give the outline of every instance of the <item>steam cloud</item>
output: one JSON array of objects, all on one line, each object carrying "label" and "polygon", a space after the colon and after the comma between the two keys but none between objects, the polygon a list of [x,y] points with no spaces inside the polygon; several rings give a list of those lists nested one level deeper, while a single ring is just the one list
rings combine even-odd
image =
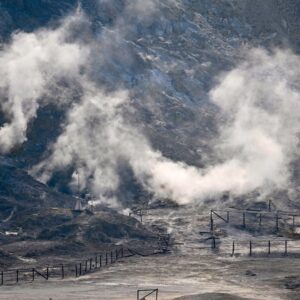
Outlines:
[{"label": "steam cloud", "polygon": [[[0,80],[1,107],[9,120],[0,130],[0,145],[2,152],[7,152],[26,139],[26,131],[28,122],[35,117],[38,107],[43,104],[45,98],[62,79],[75,82],[80,86],[81,94],[80,101],[74,102],[70,107],[62,133],[51,147],[51,156],[33,168],[32,172],[42,180],[47,181],[55,170],[75,165],[79,172],[81,188],[88,186],[101,201],[116,202],[114,191],[119,187],[118,165],[122,161],[126,161],[132,169],[135,176],[145,188],[157,197],[173,199],[181,204],[219,195],[228,191],[237,196],[258,189],[266,192],[289,187],[289,165],[297,155],[298,137],[300,126],[299,114],[300,104],[299,84],[300,62],[296,55],[288,51],[278,50],[272,53],[259,49],[252,50],[243,63],[220,78],[220,82],[210,93],[210,98],[219,108],[225,122],[220,125],[220,133],[216,149],[221,162],[203,169],[198,169],[181,162],[175,162],[165,157],[157,150],[152,149],[146,137],[125,116],[125,111],[132,109],[131,104],[131,91],[121,90],[108,92],[92,78],[91,54],[100,51],[99,55],[108,55],[110,42],[100,39],[98,44],[83,45],[77,40],[70,39],[69,32],[72,25],[82,22],[83,16],[78,12],[76,16],[68,18],[62,26],[55,30],[44,30],[31,34],[17,33],[10,44],[0,53]],[[117,39],[122,39],[122,31],[118,28],[108,36],[115,35]],[[63,95],[55,99],[57,106],[65,101]],[[134,9],[141,9],[139,0]],[[74,182],[76,177],[74,172],[73,177]]]}]

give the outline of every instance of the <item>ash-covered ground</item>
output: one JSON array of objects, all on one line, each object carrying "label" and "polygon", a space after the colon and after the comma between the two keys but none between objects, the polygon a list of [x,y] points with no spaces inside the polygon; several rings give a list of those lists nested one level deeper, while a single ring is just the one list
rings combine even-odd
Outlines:
[{"label": "ash-covered ground", "polygon": [[[232,229],[228,228],[227,236],[223,234],[221,238],[225,246],[215,251],[210,250],[211,243],[206,241],[200,232],[208,229],[209,223],[209,211],[205,214],[203,209],[192,206],[175,208],[169,208],[150,210],[144,221],[148,224],[168,227],[174,238],[174,243],[169,254],[145,257],[135,256],[121,260],[112,266],[77,279],[53,280],[46,282],[41,279],[37,282],[10,287],[1,287],[0,299],[56,299],[60,300],[75,299],[135,299],[137,289],[150,288],[159,288],[159,299],[195,299],[291,299],[299,299],[300,287],[300,261],[292,255],[283,256],[284,247],[276,245],[272,249],[273,255],[268,256],[265,248],[265,254],[249,257],[247,244],[235,250],[241,255],[230,256],[231,249],[225,242],[233,238],[237,241],[246,241],[251,237],[253,241],[264,238],[273,240],[277,238],[274,234],[260,234],[256,232],[255,236],[247,230],[239,230],[232,236]],[[199,295],[185,298],[186,295]],[[264,224],[267,228],[273,224]],[[258,250],[254,246],[253,253]],[[217,228],[222,227],[221,223]],[[248,224],[250,229],[252,224]]]}]

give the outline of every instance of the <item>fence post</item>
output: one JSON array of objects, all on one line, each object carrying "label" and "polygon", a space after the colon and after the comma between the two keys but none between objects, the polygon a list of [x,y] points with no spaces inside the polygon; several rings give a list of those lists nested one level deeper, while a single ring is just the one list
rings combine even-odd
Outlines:
[{"label": "fence post", "polygon": [[61,276],[63,280],[64,278],[64,266],[62,263],[61,270]]},{"label": "fence post", "polygon": [[89,266],[90,272],[92,269],[92,258],[90,258],[89,263],[90,261]]},{"label": "fence post", "polygon": [[235,251],[235,243],[233,240],[232,245],[232,257],[234,255]]},{"label": "fence post", "polygon": [[212,238],[212,249],[215,249],[216,247],[216,241],[214,235]]},{"label": "fence post", "polygon": [[85,261],[85,273],[87,273],[87,263],[88,263],[86,259]]},{"label": "fence post", "polygon": [[247,213],[243,212],[243,226],[245,229],[246,225],[246,214]]},{"label": "fence post", "polygon": [[210,229],[212,233],[214,231],[213,218],[213,210],[211,210],[210,213]]},{"label": "fence post", "polygon": [[78,275],[78,271],[77,264],[75,264],[75,276],[77,279]]},{"label": "fence post", "polygon": [[97,270],[98,266],[98,258],[96,254],[95,259],[95,267]]},{"label": "fence post", "polygon": [[1,271],[1,285],[4,285],[4,273],[5,272]]},{"label": "fence post", "polygon": [[268,255],[272,254],[271,253],[271,242],[269,239],[268,244]]},{"label": "fence post", "polygon": [[19,271],[17,268],[16,273],[16,283],[20,282],[19,281]]},{"label": "fence post", "polygon": [[292,226],[293,229],[293,233],[295,230],[295,216],[293,214],[293,228]]},{"label": "fence post", "polygon": [[102,256],[100,254],[99,261],[100,269],[102,266]]},{"label": "fence post", "polygon": [[249,256],[252,256],[252,242],[250,239],[249,246]]},{"label": "fence post", "polygon": [[112,250],[110,254],[111,258],[111,265],[113,262],[113,254]]},{"label": "fence post", "polygon": [[82,274],[82,264],[80,262],[79,267],[79,276],[83,275]]},{"label": "fence post", "polygon": [[35,269],[33,267],[32,272],[32,281],[36,280],[35,279]]},{"label": "fence post", "polygon": [[49,267],[47,267],[46,270],[46,277],[48,281],[49,278]]},{"label": "fence post", "polygon": [[121,257],[123,258],[124,257],[123,246],[121,249]]},{"label": "fence post", "polygon": [[262,224],[262,214],[260,212],[259,219],[259,226],[263,225]]},{"label": "fence post", "polygon": [[287,240],[285,240],[285,254],[287,257],[288,253],[288,249]]},{"label": "fence post", "polygon": [[279,229],[279,220],[278,211],[276,214],[276,231],[280,230]]},{"label": "fence post", "polygon": [[118,259],[118,249],[116,249],[115,252],[115,258],[117,262]]},{"label": "fence post", "polygon": [[227,223],[229,223],[230,214],[228,210],[227,213]]},{"label": "fence post", "polygon": [[272,201],[270,199],[268,203],[268,209],[270,213],[271,211],[271,205]]},{"label": "fence post", "polygon": [[106,251],[106,266],[108,263],[108,253]]}]

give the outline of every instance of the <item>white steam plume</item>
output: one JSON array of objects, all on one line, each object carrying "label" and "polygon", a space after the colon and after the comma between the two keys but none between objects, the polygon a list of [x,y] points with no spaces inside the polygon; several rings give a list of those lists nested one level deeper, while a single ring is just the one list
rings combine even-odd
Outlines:
[{"label": "white steam plume", "polygon": [[[68,38],[69,20],[58,29],[41,31],[31,34],[20,33],[15,36],[11,44],[0,53],[0,73],[3,79],[0,84],[2,109],[11,121],[0,130],[0,140],[2,151],[8,151],[15,145],[23,142],[26,137],[27,124],[35,115],[43,95],[50,93],[52,86],[61,80],[75,80],[81,91],[81,98],[70,106],[62,133],[51,147],[52,152],[49,158],[34,168],[32,173],[47,181],[55,170],[75,166],[79,171],[81,188],[89,187],[96,196],[107,201],[115,201],[115,193],[119,185],[119,174],[118,170],[120,162],[126,161],[132,169],[135,176],[146,189],[152,192],[158,197],[173,199],[179,203],[186,203],[207,197],[219,195],[228,190],[237,196],[258,189],[268,192],[287,187],[289,183],[289,165],[297,154],[300,99],[298,78],[300,71],[299,57],[287,51],[280,51],[270,54],[263,50],[253,50],[242,64],[222,77],[219,84],[210,93],[211,100],[220,108],[220,114],[227,120],[220,129],[217,151],[221,162],[215,165],[201,170],[180,162],[173,162],[152,148],[139,129],[126,118],[124,112],[131,109],[131,92],[122,90],[108,93],[91,78],[95,66],[90,64],[95,53],[106,59],[110,54],[110,47],[115,36],[117,41],[123,38],[123,30],[111,29],[109,41],[102,39],[84,46],[77,40],[72,41]],[[63,97],[57,97],[57,106],[63,101]],[[140,9],[138,5],[134,9]]]},{"label": "white steam plume", "polygon": [[19,32],[13,35],[11,43],[7,45],[0,52],[0,98],[1,96],[0,108],[3,112],[8,120],[0,129],[0,151],[5,154],[16,145],[20,144],[26,140],[26,133],[28,122],[35,116],[40,103],[46,99],[47,93],[51,94],[51,90],[55,84],[65,78],[74,79],[76,78],[83,63],[86,59],[87,53],[82,45],[73,43],[69,43],[65,40],[69,39],[70,29],[75,21],[78,22],[79,14],[74,17],[68,18],[60,28],[56,30],[43,30],[33,33],[25,33]]},{"label": "white steam plume", "polygon": [[241,195],[259,189],[265,192],[271,192],[275,189],[287,188],[289,183],[289,164],[297,156],[298,136],[300,129],[300,95],[297,89],[299,64],[298,57],[287,51],[277,51],[272,55],[262,50],[253,50],[246,61],[237,68],[223,76],[218,86],[211,91],[211,99],[220,109],[227,122],[221,132],[218,145],[218,152],[222,155],[223,163],[200,170],[182,163],[174,162],[162,156],[160,152],[152,150],[147,141],[137,130],[124,121],[122,114],[122,105],[130,104],[126,93],[119,93],[111,95],[104,95],[97,89],[89,90],[80,105],[71,111],[65,131],[56,143],[51,161],[46,162],[46,166],[56,168],[60,165],[67,166],[76,160],[83,161],[82,178],[92,178],[93,191],[99,194],[115,190],[118,185],[118,177],[117,166],[120,159],[128,161],[136,176],[145,187],[159,197],[166,197],[181,203],[186,203],[207,197],[216,196],[228,191],[235,195]]}]

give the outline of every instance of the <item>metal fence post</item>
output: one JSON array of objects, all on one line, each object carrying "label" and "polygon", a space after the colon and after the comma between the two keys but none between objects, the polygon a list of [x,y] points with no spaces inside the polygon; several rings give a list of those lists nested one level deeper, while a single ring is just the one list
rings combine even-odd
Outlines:
[{"label": "metal fence post", "polygon": [[214,235],[212,238],[212,249],[215,249],[216,247],[216,241]]},{"label": "metal fence post", "polygon": [[271,242],[269,239],[268,244],[268,255],[272,254],[271,253]]},{"label": "metal fence post", "polygon": [[247,213],[243,212],[243,226],[245,229],[246,225],[246,214]]},{"label": "metal fence post", "polygon": [[252,242],[250,239],[249,246],[249,256],[252,256]]},{"label": "metal fence post", "polygon": [[263,225],[262,224],[262,214],[260,212],[259,219],[259,226]]},{"label": "metal fence post", "polygon": [[293,233],[295,230],[295,216],[293,214],[293,228],[292,226],[293,229]]},{"label": "metal fence post", "polygon": [[35,279],[35,269],[33,267],[32,272],[32,281],[36,280]]},{"label": "metal fence post", "polygon": [[211,210],[210,215],[210,229],[212,233],[214,231],[213,218],[213,210]]},{"label": "metal fence post", "polygon": [[64,274],[65,276],[64,271],[64,266],[62,263],[61,270],[61,278],[64,279]]},{"label": "metal fence post", "polygon": [[20,282],[19,281],[19,271],[17,268],[16,273],[16,283]]},{"label": "metal fence post", "polygon": [[235,243],[233,240],[232,245],[232,257],[234,255],[235,251]]},{"label": "metal fence post", "polygon": [[285,255],[288,255],[288,249],[287,240],[285,240]]}]

